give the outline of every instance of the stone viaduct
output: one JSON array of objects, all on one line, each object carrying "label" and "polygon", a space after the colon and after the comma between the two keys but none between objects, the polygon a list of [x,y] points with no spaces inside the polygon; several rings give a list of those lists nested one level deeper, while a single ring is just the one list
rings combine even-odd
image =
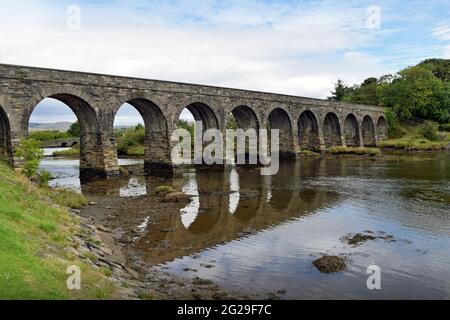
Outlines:
[{"label": "stone viaduct", "polygon": [[34,108],[45,98],[57,99],[71,108],[79,120],[81,128],[80,145],[80,177],[85,179],[116,176],[119,171],[113,128],[116,113],[123,104],[128,103],[135,107],[143,117],[146,129],[146,141],[145,162],[147,171],[166,171],[172,169],[170,135],[177,125],[181,112],[186,108],[190,110],[196,120],[203,122],[204,128],[216,128],[225,132],[228,115],[232,114],[241,129],[271,128],[280,130],[281,155],[285,157],[295,157],[303,150],[323,151],[332,146],[374,146],[386,136],[387,126],[383,108],[371,106],[342,103],[302,97],[200,85],[106,75],[0,64],[0,157],[19,168],[22,161],[15,156],[15,150],[21,140],[27,137],[29,120]]}]

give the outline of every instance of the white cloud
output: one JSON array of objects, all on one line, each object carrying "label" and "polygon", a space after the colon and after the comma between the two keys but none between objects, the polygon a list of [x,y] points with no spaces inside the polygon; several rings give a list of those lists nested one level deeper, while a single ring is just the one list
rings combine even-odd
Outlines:
[{"label": "white cloud", "polygon": [[432,34],[436,39],[444,41],[449,41],[450,39],[450,20],[444,20],[437,24],[433,29],[433,33]]},{"label": "white cloud", "polygon": [[[371,40],[365,32],[354,32],[350,27],[357,28],[365,14],[365,10],[319,8],[307,12],[295,7],[251,2],[243,5],[233,2],[227,6],[217,9],[207,3],[193,8],[191,3],[182,1],[179,7],[171,8],[160,3],[149,11],[141,10],[137,16],[135,9],[121,2],[118,7],[102,11],[95,5],[82,5],[82,30],[71,32],[65,28],[65,7],[50,7],[49,11],[31,3],[32,8],[14,7],[7,10],[25,10],[27,19],[19,22],[24,25],[20,27],[12,19],[16,14],[4,15],[0,25],[4,31],[0,40],[0,58],[2,62],[107,73],[236,87],[258,90],[324,97],[333,81],[338,77],[342,77],[338,52],[344,50],[354,50]],[[173,19],[182,15],[183,9],[192,20],[198,15],[199,22],[193,22],[186,18],[184,25]],[[161,18],[175,16],[164,23]],[[352,78],[361,78],[359,70]],[[99,26],[99,16],[105,23]],[[363,65],[354,65],[364,71]],[[118,20],[119,12],[125,15]],[[327,65],[326,71],[322,67],[323,63]],[[373,70],[367,70],[366,76]]]}]

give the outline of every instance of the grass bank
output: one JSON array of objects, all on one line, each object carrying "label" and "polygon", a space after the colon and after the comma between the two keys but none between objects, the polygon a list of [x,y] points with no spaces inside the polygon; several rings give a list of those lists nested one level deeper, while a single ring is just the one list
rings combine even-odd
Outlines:
[{"label": "grass bank", "polygon": [[378,148],[358,147],[348,147],[338,146],[334,147],[328,148],[326,152],[329,154],[338,155],[360,155],[375,156],[380,154],[380,150]]},{"label": "grass bank", "polygon": [[432,141],[425,138],[421,132],[421,126],[413,126],[405,124],[400,124],[398,129],[402,131],[401,137],[397,138],[390,139],[380,142],[380,147],[385,148],[402,150],[413,151],[429,151],[445,149],[450,143],[450,132],[440,132],[440,141]]},{"label": "grass bank", "polygon": [[[68,212],[68,207],[78,208],[86,204],[86,199],[82,196],[69,191],[57,191],[44,188],[38,188],[27,179],[13,171],[9,166],[0,161],[0,299],[108,299],[114,295],[115,288],[103,273],[87,263],[82,257],[78,257],[67,252],[67,248],[74,245],[70,238],[80,231],[79,221],[77,217]],[[68,290],[66,284],[69,276],[66,272],[68,267],[74,265],[81,267],[82,285],[81,290]]]},{"label": "grass bank", "polygon": [[80,148],[79,145],[77,145],[67,150],[57,151],[53,152],[53,156],[58,157],[79,157],[80,152]]}]

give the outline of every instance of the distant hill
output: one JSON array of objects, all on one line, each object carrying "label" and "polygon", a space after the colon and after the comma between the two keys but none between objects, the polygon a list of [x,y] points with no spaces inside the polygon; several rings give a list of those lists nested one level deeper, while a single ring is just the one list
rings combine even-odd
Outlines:
[{"label": "distant hill", "polygon": [[56,123],[30,123],[29,126],[29,130],[34,131],[67,131],[73,123],[69,122],[58,122]]}]

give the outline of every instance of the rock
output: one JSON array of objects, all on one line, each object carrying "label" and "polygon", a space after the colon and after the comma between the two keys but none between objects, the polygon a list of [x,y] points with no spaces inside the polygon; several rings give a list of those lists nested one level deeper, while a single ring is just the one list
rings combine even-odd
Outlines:
[{"label": "rock", "polygon": [[213,282],[209,280],[203,279],[196,277],[192,280],[192,284],[196,286],[203,286],[210,285],[214,285],[214,282]]},{"label": "rock", "polygon": [[100,231],[107,233],[113,233],[113,230],[104,226],[97,226],[97,229]]},{"label": "rock", "polygon": [[97,205],[97,203],[93,201],[88,203],[90,204],[88,205],[92,206]]},{"label": "rock", "polygon": [[190,197],[184,193],[182,192],[174,192],[166,195],[164,199],[164,202],[171,202],[175,203],[182,202],[188,202],[190,201]]},{"label": "rock", "polygon": [[125,267],[125,271],[129,273],[133,278],[138,279],[140,278],[138,273],[134,270],[127,267]]},{"label": "rock", "polygon": [[346,263],[345,258],[340,257],[338,256],[334,256],[324,255],[324,256],[314,261],[313,265],[322,273],[328,274],[333,273],[345,271],[347,267]]},{"label": "rock", "polygon": [[62,250],[64,250],[64,252],[74,255],[78,257],[80,254],[75,248],[71,247],[66,247]]}]

